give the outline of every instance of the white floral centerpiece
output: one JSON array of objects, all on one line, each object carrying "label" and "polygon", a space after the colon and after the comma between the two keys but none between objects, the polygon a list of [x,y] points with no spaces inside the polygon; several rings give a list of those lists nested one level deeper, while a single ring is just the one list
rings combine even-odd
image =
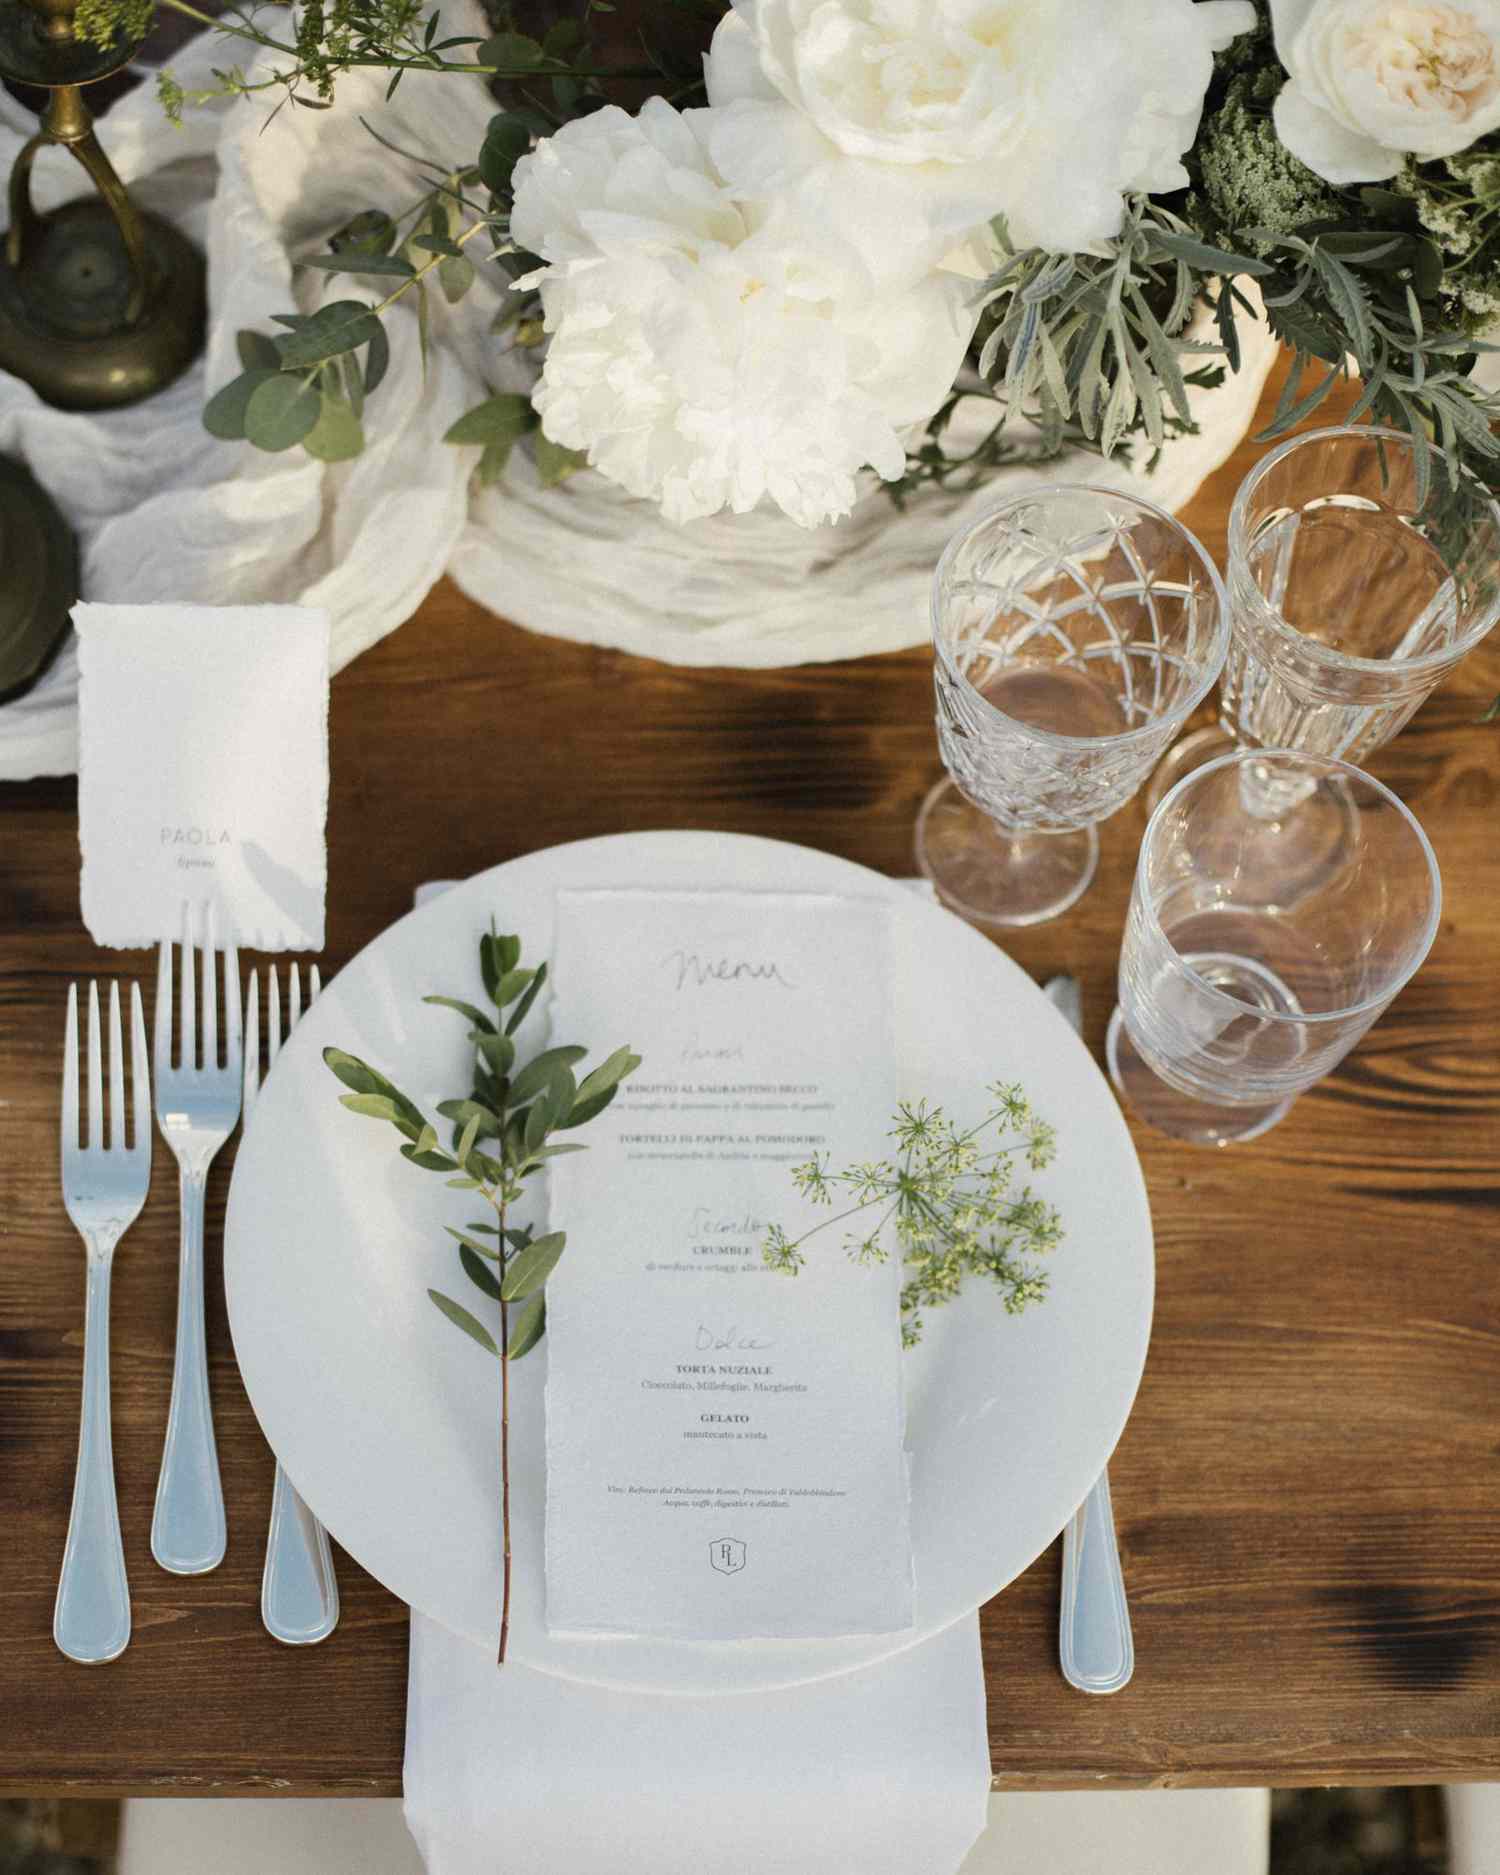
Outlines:
[{"label": "white floral centerpiece", "polygon": [[[452,565],[460,581],[523,621],[656,651],[646,620],[667,613],[687,661],[769,662],[912,642],[922,635],[920,578],[960,514],[1018,476],[1126,481],[1175,506],[1240,436],[1276,339],[1298,354],[1270,435],[1301,419],[1352,368],[1365,379],[1358,413],[1431,439],[1434,457],[1492,472],[1491,406],[1469,377],[1500,299],[1500,6],[1493,0],[1131,0],[744,0],[701,4],[701,42],[669,41],[662,18],[693,18],[695,7],[640,8],[625,31],[612,4],[492,8],[483,32],[454,0],[445,19],[416,0],[323,0],[279,36],[255,9],[218,23],[259,61],[221,73],[220,90],[327,107],[368,66],[437,89],[460,73],[493,83],[498,104],[479,149],[391,153],[392,191],[300,260],[328,289],[241,342],[242,374],[218,389],[205,415],[213,433],[336,463],[357,456],[380,416],[389,313],[458,303],[487,278],[499,307],[484,336],[492,394],[451,427],[452,446],[474,451],[474,522]],[[93,30],[151,11],[152,0],[94,0]],[[415,202],[397,198],[403,163],[423,178]],[[193,102],[165,77],[169,110]]]}]

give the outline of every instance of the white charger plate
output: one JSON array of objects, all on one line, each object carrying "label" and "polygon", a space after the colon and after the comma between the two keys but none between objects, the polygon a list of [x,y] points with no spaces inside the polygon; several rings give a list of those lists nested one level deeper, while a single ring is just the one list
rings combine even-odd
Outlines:
[{"label": "white charger plate", "polygon": [[1145,1361],[1153,1299],[1152,1233],[1144,1183],[1127,1129],[1106,1082],[1069,1026],[1017,965],[961,920],[880,874],[816,851],[743,835],[667,832],[604,837],[532,854],[475,877],[399,921],[342,970],[302,1020],[266,1081],[236,1158],[226,1224],[225,1269],[230,1321],[241,1374],[267,1439],[308,1504],[361,1566],[416,1610],[492,1649],[498,1638],[500,1565],[496,1363],[457,1334],[426,1299],[429,1284],[462,1295],[468,1287],[442,1222],[463,1223],[473,1200],[401,1161],[389,1130],[346,1112],[320,1053],[330,1043],[372,1061],[429,1112],[465,1079],[464,1023],[420,1002],[430,991],[478,1000],[476,944],[492,916],[533,962],[550,953],[560,886],[839,892],[884,898],[892,905],[894,1035],[904,1094],[938,1100],[958,1119],[980,1117],[988,1083],[1019,1079],[1060,1133],[1057,1160],[1034,1184],[1062,1210],[1067,1236],[1052,1258],[1049,1296],[1019,1318],[1006,1316],[995,1293],[973,1281],[956,1302],[928,1314],[924,1343],[905,1357],[916,1592],[916,1625],[903,1635],[825,1641],[708,1643],[552,1637],[543,1624],[543,1347],[512,1371],[512,1496],[515,1573],[510,1658],[563,1678],[619,1688],[693,1694],[767,1690],[837,1675],[905,1650],[972,1611],[1024,1570],[1061,1530],[1107,1461],[1128,1415]]}]

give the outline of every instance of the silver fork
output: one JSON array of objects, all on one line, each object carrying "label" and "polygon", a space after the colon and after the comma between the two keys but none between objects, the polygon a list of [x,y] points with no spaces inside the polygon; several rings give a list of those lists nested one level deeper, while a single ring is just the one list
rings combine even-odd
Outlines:
[{"label": "silver fork", "polygon": [[79,1444],[68,1532],[54,1613],[53,1634],[58,1649],[74,1660],[97,1664],[117,1658],[130,1640],[131,1614],[113,1471],[109,1363],[109,1305],[112,1256],[119,1239],[139,1215],[148,1192],[151,1158],[150,1088],[140,988],[132,984],[133,1139],[127,1145],[124,1059],[118,982],[111,985],[109,1013],[109,1102],[104,1102],[98,986],[89,984],[86,1140],[80,1136],[77,985],[70,985],[66,1014],[61,1127],[61,1175],[65,1208],[83,1240],[87,1255],[84,1370]]},{"label": "silver fork", "polygon": [[[270,1635],[289,1645],[308,1645],[325,1639],[339,1622],[339,1594],[327,1534],[277,1462],[261,1595],[262,1620]],[[246,1011],[243,1092],[243,1113],[248,1126],[260,1086],[259,971],[251,970]],[[282,1009],[278,975],[273,967],[268,970],[266,1041],[266,1069],[269,1074],[282,1044]],[[288,1035],[302,1015],[301,977],[297,964],[290,965],[286,1031]],[[316,964],[309,971],[309,1004],[318,994],[322,985]]]},{"label": "silver fork", "polygon": [[[217,958],[211,911],[204,916],[200,971],[203,982],[202,1023],[198,1019],[190,912],[185,907],[181,947],[179,1061],[172,1062],[173,944],[164,940],[160,948],[155,1017],[154,1059],[157,1123],[179,1166],[181,1240],[175,1354],[170,1410],[151,1533],[152,1555],[163,1568],[178,1574],[199,1574],[217,1567],[226,1550],[226,1528],[209,1393],[204,1326],[204,1213],[208,1169],[238,1120],[241,1097],[241,1012],[237,955],[232,944]],[[218,1061],[217,969],[223,970],[227,1032],[224,1065]]]}]

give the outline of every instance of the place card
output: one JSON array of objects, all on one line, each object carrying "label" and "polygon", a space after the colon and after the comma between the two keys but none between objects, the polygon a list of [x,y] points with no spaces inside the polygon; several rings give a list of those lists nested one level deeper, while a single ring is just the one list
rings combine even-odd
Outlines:
[{"label": "place card", "polygon": [[210,908],[217,939],[261,950],[321,950],[324,942],[328,765],[329,626],[323,611],[289,606],[84,605],[73,610],[79,639],[81,900],[84,922],[97,943],[113,948],[148,946],[181,932],[184,906]]},{"label": "place card", "polygon": [[836,1163],[881,1155],[897,1091],[890,1025],[888,908],[881,901],[820,895],[566,890],[559,892],[553,1036],[628,1045],[644,1058],[611,1107],[588,1126],[588,1154],[553,1164],[552,1213],[569,1249],[548,1285],[546,1616],[552,1631],[717,1641],[888,1633],[911,1627],[913,1588],[899,1324],[900,1259],[856,1265],[835,1228],[814,1240],[796,1277],[766,1269],[760,1247],[771,1221],[795,1235],[828,1214],[799,1197],[789,1168],[826,1151]]}]

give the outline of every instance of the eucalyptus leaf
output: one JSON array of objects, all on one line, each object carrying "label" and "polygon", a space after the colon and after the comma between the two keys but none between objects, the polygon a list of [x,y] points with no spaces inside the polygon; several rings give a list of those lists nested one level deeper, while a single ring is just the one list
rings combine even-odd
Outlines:
[{"label": "eucalyptus leaf", "polygon": [[446,255],[439,261],[438,270],[439,285],[449,305],[460,303],[472,286],[475,278],[474,264],[461,252],[451,256]]},{"label": "eucalyptus leaf", "polygon": [[459,1139],[454,1149],[455,1156],[461,1164],[466,1164],[477,1140],[482,1116],[476,1113],[471,1115],[465,1123]]},{"label": "eucalyptus leaf", "polygon": [[244,414],[244,433],[253,446],[274,453],[296,446],[309,434],[321,415],[322,397],[316,386],[299,377],[278,372],[265,374],[249,395]]},{"label": "eucalyptus leaf", "polygon": [[431,232],[422,232],[412,236],[410,245],[425,252],[439,256],[462,257],[463,249],[446,234]]},{"label": "eucalyptus leaf", "polygon": [[301,367],[321,363],[367,343],[380,328],[380,321],[365,303],[353,300],[333,301],[319,309],[302,328],[276,341],[284,367]]},{"label": "eucalyptus leaf", "polygon": [[399,278],[411,278],[416,270],[410,262],[398,255],[359,255],[319,254],[302,258],[297,264],[302,267],[335,274]]},{"label": "eucalyptus leaf", "polygon": [[545,1330],[545,1294],[537,1293],[526,1301],[515,1317],[507,1347],[507,1357],[511,1360],[519,1360],[541,1340]]},{"label": "eucalyptus leaf", "polygon": [[335,462],[350,460],[361,454],[365,443],[362,426],[349,402],[325,391],[321,395],[321,406],[318,420],[303,440],[303,448],[318,461]]},{"label": "eucalyptus leaf", "polygon": [[202,413],[202,424],[210,434],[222,440],[237,441],[245,439],[248,408],[251,397],[261,384],[280,375],[279,364],[270,341],[266,339],[265,344],[272,350],[272,363],[268,366],[255,366],[248,368],[221,388],[208,402]]},{"label": "eucalyptus leaf", "polygon": [[569,448],[555,442],[539,427],[535,436],[535,458],[539,479],[544,487],[554,487],[589,464],[586,452]]},{"label": "eucalyptus leaf", "polygon": [[493,68],[504,75],[534,71],[546,61],[541,43],[526,35],[514,32],[502,32],[483,42],[478,48],[475,63]]},{"label": "eucalyptus leaf", "polygon": [[385,211],[375,207],[358,213],[330,238],[329,247],[334,253],[349,257],[358,256],[366,259],[388,254],[394,244],[397,231],[395,220]]},{"label": "eucalyptus leaf", "polygon": [[365,396],[371,395],[386,375],[390,358],[390,348],[388,335],[383,324],[379,324],[377,329],[369,338],[364,373]]},{"label": "eucalyptus leaf", "polygon": [[246,370],[259,369],[280,369],[280,355],[275,342],[271,336],[252,329],[242,329],[236,333],[236,347],[241,364]]},{"label": "eucalyptus leaf", "polygon": [[495,1339],[470,1311],[440,1292],[430,1288],[427,1292],[430,1298],[445,1316],[487,1351],[498,1358],[499,1350]]},{"label": "eucalyptus leaf", "polygon": [[491,119],[478,155],[478,168],[481,181],[494,196],[509,193],[514,165],[530,148],[531,134],[527,126],[507,114],[499,114]]},{"label": "eucalyptus leaf", "polygon": [[442,439],[447,443],[462,446],[512,441],[536,426],[538,419],[528,396],[518,393],[502,393],[494,396],[460,416],[449,428]]}]

